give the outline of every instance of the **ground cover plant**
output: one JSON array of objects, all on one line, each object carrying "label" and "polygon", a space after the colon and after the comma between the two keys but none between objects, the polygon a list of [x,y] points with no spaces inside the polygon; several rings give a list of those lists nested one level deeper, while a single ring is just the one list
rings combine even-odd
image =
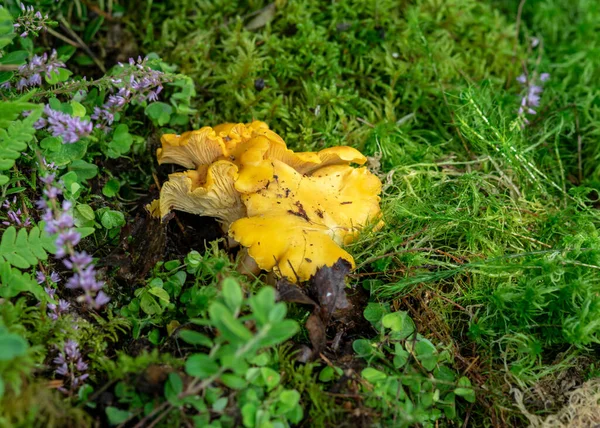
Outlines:
[{"label": "ground cover plant", "polygon": [[[486,1],[465,0],[295,1],[48,1],[17,2],[4,0],[0,9],[0,373],[0,426],[233,426],[256,427],[313,426],[592,426],[599,424],[600,262],[600,151],[597,143],[600,120],[599,8],[594,0]],[[384,227],[366,229],[343,249],[354,258],[355,270],[342,260],[297,284],[267,274],[249,275],[239,268],[244,254],[232,245],[215,219],[177,211],[164,223],[147,211],[171,173],[186,170],[155,161],[161,136],[229,122],[247,123],[265,121],[294,151],[315,151],[346,144],[367,155],[369,170],[381,179]]]}]

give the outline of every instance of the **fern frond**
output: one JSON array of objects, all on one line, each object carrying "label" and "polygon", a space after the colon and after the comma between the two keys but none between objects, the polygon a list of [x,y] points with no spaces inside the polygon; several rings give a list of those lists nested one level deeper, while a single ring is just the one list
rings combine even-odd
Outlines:
[{"label": "fern frond", "polygon": [[[40,105],[22,102],[4,102],[0,104],[0,171],[7,170],[13,167],[16,161],[27,147],[27,145],[33,138],[36,131],[34,125],[41,115],[42,109]],[[30,114],[23,120],[16,120],[22,112],[30,109]],[[0,185],[8,182],[8,177],[4,175],[0,174]]]},{"label": "fern frond", "polygon": [[0,261],[0,298],[8,299],[16,296],[22,292],[30,292],[40,301],[45,298],[46,294],[42,287],[28,274],[22,272],[16,269],[11,268],[10,264],[6,262]]},{"label": "fern frond", "polygon": [[14,226],[10,226],[3,233],[0,243],[0,261],[4,261],[13,266],[22,269],[26,269],[36,264],[40,260],[46,260],[48,256],[48,252],[53,253],[55,250],[53,239],[44,232],[42,232],[38,226],[32,228],[28,234],[26,229],[20,229],[18,232]]}]

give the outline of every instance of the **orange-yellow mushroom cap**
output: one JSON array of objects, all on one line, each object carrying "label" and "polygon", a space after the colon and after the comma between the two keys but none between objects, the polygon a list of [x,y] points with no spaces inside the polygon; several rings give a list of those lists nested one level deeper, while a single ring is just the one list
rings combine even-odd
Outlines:
[{"label": "orange-yellow mushroom cap", "polygon": [[381,181],[365,168],[353,168],[347,165],[333,165],[318,169],[311,175],[303,175],[282,161],[272,160],[273,178],[268,185],[254,193],[242,195],[242,199],[247,209],[247,218],[239,219],[230,226],[229,235],[245,247],[261,269],[269,270],[274,269],[282,276],[287,277],[292,281],[309,279],[320,266],[330,266],[340,258],[346,259],[353,265],[353,258],[339,246],[353,241],[361,229],[380,218],[379,197],[381,190]]},{"label": "orange-yellow mushroom cap", "polygon": [[172,210],[178,210],[203,216],[208,216],[216,218],[226,231],[232,222],[246,215],[246,210],[240,198],[240,194],[234,189],[234,183],[237,177],[238,167],[230,162],[221,160],[214,163],[211,166],[169,175],[169,180],[163,184],[160,194],[160,214],[162,219]]},{"label": "orange-yellow mushroom cap", "polygon": [[292,282],[308,280],[321,266],[331,266],[340,258],[347,260],[354,266],[354,261],[351,255],[338,246],[327,233],[326,227],[308,223],[303,219],[296,216],[284,214],[249,217],[240,219],[233,223],[229,230],[229,235],[243,246],[248,248],[248,252],[260,268],[266,270],[273,270],[282,277],[286,277]]},{"label": "orange-yellow mushroom cap", "polygon": [[336,165],[320,168],[311,175],[304,176],[282,161],[272,161],[274,177],[266,187],[254,193],[243,195],[242,200],[246,206],[249,217],[264,215],[287,215],[302,218],[307,224],[323,226],[330,237],[340,244],[346,244],[352,241],[356,235],[362,228],[380,217],[380,203],[381,181],[365,168],[355,168],[345,165]]},{"label": "orange-yellow mushroom cap", "polygon": [[226,147],[223,141],[211,127],[204,127],[199,130],[186,132],[180,135],[172,134],[166,134],[161,137],[162,148],[157,149],[157,158],[159,164],[168,163],[172,163],[180,165],[190,169],[198,167],[202,165],[209,165],[218,159],[226,155]]}]

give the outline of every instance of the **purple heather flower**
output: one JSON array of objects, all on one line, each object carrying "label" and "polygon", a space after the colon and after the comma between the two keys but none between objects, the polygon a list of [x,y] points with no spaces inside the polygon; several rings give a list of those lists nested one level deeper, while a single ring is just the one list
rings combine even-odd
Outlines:
[{"label": "purple heather flower", "polygon": [[115,114],[120,111],[128,104],[132,102],[143,103],[147,101],[156,101],[163,88],[162,84],[164,80],[164,73],[158,70],[154,70],[147,65],[147,59],[143,59],[139,56],[137,60],[129,58],[129,68],[119,62],[120,66],[125,69],[123,76],[114,78],[110,80],[117,92],[108,96],[106,102],[100,107],[95,107],[91,116],[92,120],[97,121],[96,127],[101,128],[107,131],[114,121]]},{"label": "purple heather flower", "polygon": [[70,306],[70,303],[63,299],[59,299],[58,301],[58,305],[51,303],[48,304],[47,307],[49,310],[47,316],[53,320],[57,320],[60,316],[68,310]]},{"label": "purple heather flower", "polygon": [[[51,173],[39,179],[45,184],[44,197],[37,204],[38,208],[43,209],[42,219],[46,222],[45,231],[51,235],[56,234],[55,243],[57,249],[55,256],[63,260],[63,264],[69,269],[73,271],[73,275],[67,280],[66,287],[72,289],[80,289],[85,293],[77,299],[83,301],[94,308],[98,308],[105,305],[111,299],[102,290],[105,282],[97,280],[97,274],[91,256],[84,252],[76,252],[75,248],[81,239],[80,233],[75,230],[73,218],[69,211],[72,207],[72,203],[64,199],[60,205],[58,198],[62,193],[61,183],[56,183],[56,175]],[[59,300],[58,305],[49,306],[50,311],[48,315],[53,319],[57,319],[60,314],[68,308],[68,302]],[[61,278],[53,271],[49,278],[56,284]],[[47,279],[39,277],[42,282]]]},{"label": "purple heather flower", "polygon": [[35,124],[36,129],[42,129],[47,127],[49,132],[51,132],[53,136],[62,138],[63,143],[70,144],[77,142],[80,138],[90,135],[93,129],[93,125],[90,121],[84,120],[78,117],[74,117],[62,112],[53,109],[47,104],[44,109],[45,118],[40,118]]},{"label": "purple heather flower", "polygon": [[24,38],[30,33],[32,33],[37,36],[39,32],[43,30],[45,31],[50,23],[49,18],[47,14],[43,16],[39,11],[36,12],[32,6],[25,7],[21,2],[22,15],[17,18],[17,22],[12,26],[16,29],[25,30],[20,36]]},{"label": "purple heather flower", "polygon": [[24,227],[31,226],[31,218],[22,212],[21,208],[16,208],[17,200],[16,195],[12,200],[5,200],[2,204],[2,208],[6,210],[7,220],[3,221],[2,220],[2,224],[7,226],[14,225]]},{"label": "purple heather flower", "polygon": [[63,228],[66,231],[59,233],[55,243],[57,247],[56,257],[61,258],[65,257],[69,248],[74,247],[78,244],[81,238],[81,235],[73,229]]},{"label": "purple heather flower", "polygon": [[69,390],[65,387],[59,389],[66,393],[72,392],[84,382],[90,375],[86,372],[88,368],[88,364],[83,361],[79,348],[79,344],[75,341],[70,339],[65,343],[63,352],[59,352],[58,356],[53,361],[56,366],[55,373],[66,378],[69,382]]},{"label": "purple heather flower", "polygon": [[49,58],[46,52],[42,56],[34,55],[28,64],[24,64],[18,68],[18,73],[21,78],[18,82],[16,86],[18,90],[22,90],[28,87],[39,86],[42,84],[42,73],[48,78],[50,78],[52,73],[64,68],[66,66],[62,61],[58,60],[57,53],[54,49]]},{"label": "purple heather flower", "polygon": [[37,271],[36,274],[36,280],[38,284],[41,284],[45,282],[46,281],[46,277],[43,272],[39,271]]},{"label": "purple heather flower", "polygon": [[525,118],[524,114],[535,115],[537,113],[534,107],[539,107],[543,90],[542,83],[548,80],[550,76],[548,73],[542,73],[537,80],[533,76],[533,80],[529,78],[524,74],[518,76],[516,80],[525,88],[525,95],[522,96],[520,106],[518,110],[519,116],[522,116],[524,123],[529,124],[529,121]]}]

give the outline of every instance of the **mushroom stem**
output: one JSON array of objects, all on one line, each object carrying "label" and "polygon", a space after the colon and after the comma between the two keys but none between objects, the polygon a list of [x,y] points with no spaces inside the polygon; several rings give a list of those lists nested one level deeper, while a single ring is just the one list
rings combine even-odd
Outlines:
[{"label": "mushroom stem", "polygon": [[254,259],[248,254],[248,250],[245,248],[240,251],[239,258],[239,262],[237,267],[237,271],[245,276],[254,277],[256,276],[262,271]]}]

